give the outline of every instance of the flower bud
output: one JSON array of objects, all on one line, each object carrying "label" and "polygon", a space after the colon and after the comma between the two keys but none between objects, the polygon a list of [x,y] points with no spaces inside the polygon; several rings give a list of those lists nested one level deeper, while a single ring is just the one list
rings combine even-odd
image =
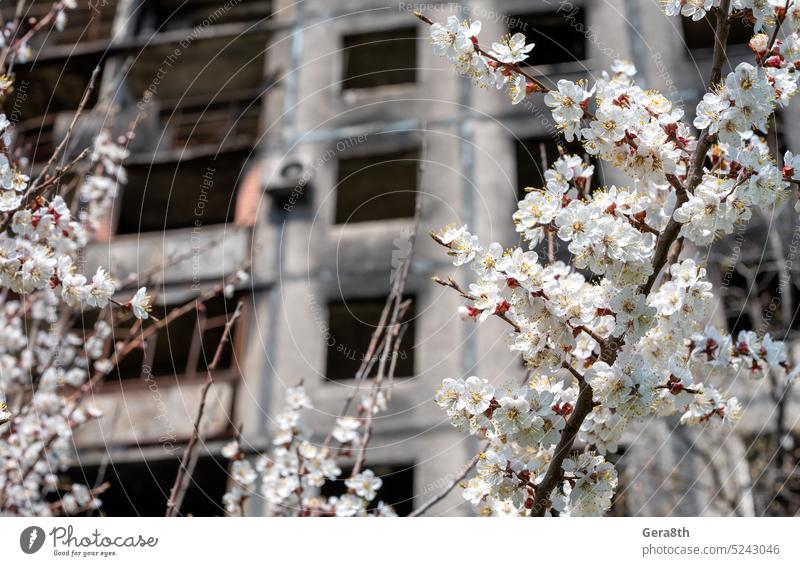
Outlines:
[{"label": "flower bud", "polygon": [[502,315],[510,309],[510,305],[507,301],[503,300],[496,307],[494,313],[498,315]]},{"label": "flower bud", "polygon": [[753,36],[749,42],[749,46],[757,55],[762,56],[766,53],[768,47],[769,41],[769,37],[765,34],[761,33]]}]

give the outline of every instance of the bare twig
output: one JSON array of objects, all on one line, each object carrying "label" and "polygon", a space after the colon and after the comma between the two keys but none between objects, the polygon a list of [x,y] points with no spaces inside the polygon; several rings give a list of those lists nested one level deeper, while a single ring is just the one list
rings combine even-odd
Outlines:
[{"label": "bare twig", "polygon": [[[379,363],[378,371],[372,387],[369,406],[367,412],[364,436],[359,448],[353,468],[352,475],[358,474],[365,461],[367,446],[371,438],[374,412],[374,408],[381,382],[387,375],[385,371],[388,355],[392,356],[389,374],[392,380],[402,336],[400,330],[404,323],[401,320],[406,309],[410,306],[410,302],[402,299],[405,287],[410,271],[421,221],[421,195],[417,195],[415,206],[414,225],[409,241],[408,253],[401,266],[399,275],[395,278],[392,292],[386,304],[394,303],[390,324],[387,331]],[[423,139],[422,157],[419,166],[419,179],[423,177],[426,154],[425,140]],[[383,330],[379,327],[375,332]]]},{"label": "bare twig", "polygon": [[78,107],[68,128],[63,138],[31,186],[31,191],[35,196],[39,183],[43,180],[50,169],[57,160],[69,141],[73,130],[85,108],[95,87],[96,80],[101,68],[98,65],[93,71]]},{"label": "bare twig", "polygon": [[454,479],[438,494],[432,498],[408,515],[410,517],[414,517],[423,515],[432,507],[444,499],[469,473],[477,464],[481,456],[488,448],[488,442],[466,465],[461,473]]},{"label": "bare twig", "polygon": [[[356,475],[362,469],[366,456],[366,449],[371,438],[373,426],[375,405],[382,381],[388,376],[392,380],[400,345],[406,328],[399,320],[399,315],[398,320],[390,329],[389,338],[385,343],[380,359],[378,373],[374,380],[371,391],[369,405],[366,409],[367,413],[363,439],[360,445],[352,471],[352,475]],[[405,301],[403,311],[410,305],[410,301]],[[384,371],[388,360],[390,364],[388,372]]]},{"label": "bare twig", "polygon": [[204,413],[208,391],[213,383],[213,372],[215,371],[230,336],[232,327],[241,314],[243,304],[241,300],[224,327],[223,333],[211,363],[207,367],[207,377],[200,394],[200,402],[194,424],[193,431],[181,460],[177,475],[168,500],[166,512],[166,517],[173,517],[178,514],[182,503],[182,496],[184,492],[184,484],[191,476],[194,466],[190,466],[195,447],[200,435],[200,427]]},{"label": "bare twig", "polygon": [[[370,342],[361,364],[355,376],[355,383],[339,414],[340,418],[346,415],[349,411],[361,385],[371,371],[376,359],[376,352],[389,351],[391,335],[390,330],[396,326],[404,315],[408,305],[403,306],[403,297],[416,245],[421,218],[422,193],[416,196],[413,226],[409,239],[408,254],[401,265],[396,277],[392,280],[392,288],[385,304],[379,321],[371,337]],[[423,136],[418,169],[418,177],[420,184],[423,177],[427,155],[427,139]],[[333,438],[331,429],[323,442],[323,450],[328,450]],[[388,377],[393,381],[393,374]]]}]

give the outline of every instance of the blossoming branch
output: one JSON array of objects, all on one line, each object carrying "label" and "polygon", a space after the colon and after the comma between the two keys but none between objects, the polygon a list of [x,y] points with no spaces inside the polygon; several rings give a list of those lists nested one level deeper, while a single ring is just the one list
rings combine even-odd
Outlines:
[{"label": "blossoming branch", "polygon": [[[540,93],[564,139],[580,141],[586,154],[624,172],[631,180],[628,186],[587,189],[594,168],[584,156],[564,154],[548,167],[542,187],[529,187],[512,220],[527,246],[505,249],[499,243],[484,244],[464,226],[450,226],[432,235],[458,266],[471,266],[474,280],[466,289],[453,280],[436,281],[457,291],[467,302],[459,309],[462,319],[479,323],[496,316],[508,323],[508,348],[522,356],[530,372],[522,384],[516,379],[495,387],[482,377],[446,378],[435,398],[454,425],[489,442],[462,494],[481,515],[602,515],[609,507],[619,479],[605,455],[616,452],[623,432],[649,416],[679,414],[684,425],[717,426],[729,424],[743,413],[738,400],[725,394],[736,375],[762,379],[768,371],[779,371],[792,381],[796,375],[782,342],[746,330],[733,338],[707,324],[713,293],[705,268],[688,254],[689,244],[705,247],[750,219],[753,208],[769,209],[792,197],[800,160],[788,152],[780,166],[771,156],[765,138],[769,116],[796,94],[800,59],[800,11],[792,0],[677,0],[666,3],[666,13],[699,19],[712,11],[716,17],[716,45],[709,87],[691,125],[663,94],[637,86],[632,64],[618,60],[593,83],[559,80],[552,91],[523,63],[535,46],[519,33],[501,38],[485,50],[479,39],[481,24],[451,17],[443,25],[416,14],[429,25],[433,49],[481,87],[506,91],[513,104]],[[721,72],[732,17],[750,20],[756,32],[749,44],[754,56],[723,78]],[[542,241],[555,237],[567,244],[569,262],[539,255]]]}]

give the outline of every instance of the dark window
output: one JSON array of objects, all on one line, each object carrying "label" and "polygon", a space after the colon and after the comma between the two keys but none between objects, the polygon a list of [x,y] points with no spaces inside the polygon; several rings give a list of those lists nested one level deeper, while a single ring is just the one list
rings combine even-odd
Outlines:
[{"label": "dark window", "polygon": [[161,32],[179,29],[187,29],[199,26],[221,25],[235,23],[245,23],[252,24],[270,16],[271,12],[271,0],[239,0],[226,3],[219,0],[146,0],[140,12],[140,19],[138,27],[138,33],[144,33]]},{"label": "dark window", "polygon": [[733,266],[726,266],[721,273],[722,283],[719,290],[723,300],[728,328],[731,334],[735,336],[742,330],[749,330],[753,328],[753,322],[750,311],[746,308],[750,286],[746,278]]},{"label": "dark window", "polygon": [[[73,468],[66,473],[70,481],[94,487],[108,481],[109,488],[98,496],[103,502],[99,512],[103,515],[113,517],[125,517],[140,516],[149,517],[164,516],[166,506],[180,462],[175,459],[128,463],[110,463],[105,469],[102,477],[98,477],[100,466]],[[181,516],[224,516],[222,501],[228,477],[226,460],[201,456],[198,460],[181,508]]]},{"label": "dark window", "polygon": [[579,30],[585,30],[585,12],[583,8],[577,8],[569,12],[538,12],[513,15],[509,17],[508,24],[509,34],[520,33],[525,35],[528,43],[535,43],[535,47],[530,53],[526,62],[532,65],[540,65],[582,61],[587,58],[586,41],[586,35]]},{"label": "dark window", "polygon": [[[64,111],[72,111],[77,109],[88,85],[94,68],[99,65],[102,70],[102,54],[71,57],[67,60],[56,60],[15,66],[15,92],[22,92],[18,98],[8,97],[9,103],[17,102],[19,112],[23,120],[44,116]],[[98,76],[94,89],[90,95],[89,108],[96,101],[102,76]]]},{"label": "dark window", "polygon": [[[139,51],[133,64],[125,77],[127,89],[138,100],[148,93],[145,98],[155,97],[159,103],[171,108],[178,104],[195,106],[205,102],[211,103],[236,94],[248,95],[264,86],[264,58],[269,36],[266,32],[244,34],[233,37],[226,36],[199,38],[183,49],[179,42],[173,43],[153,44]],[[220,132],[219,140],[224,136],[227,129]],[[163,69],[160,82],[156,76]],[[176,56],[176,49],[182,49],[181,54]]]},{"label": "dark window", "polygon": [[239,177],[249,152],[238,151],[215,156],[184,160],[179,162],[159,163],[152,165],[128,165],[128,181],[117,201],[119,210],[117,234],[126,234],[184,228],[226,223],[233,220],[235,209],[235,198]]},{"label": "dark window", "polygon": [[789,431],[778,443],[774,435],[753,436],[745,440],[748,448],[746,457],[750,468],[750,475],[753,479],[752,492],[757,516],[797,517],[800,513],[800,475],[796,472],[800,466],[800,436]]},{"label": "dark window", "polygon": [[[4,111],[14,123],[14,145],[35,163],[42,162],[51,156],[56,144],[65,133],[73,111],[77,109],[90,82],[91,76],[95,67],[103,68],[102,53],[70,57],[66,59],[45,60],[14,66],[15,78],[13,89],[3,102]],[[73,134],[73,138],[72,148],[91,144],[91,140],[79,126]],[[90,93],[87,108],[95,106],[102,79],[102,71],[96,79],[94,90]],[[69,157],[74,157],[78,154],[70,150]]]},{"label": "dark window", "polygon": [[392,30],[363,33],[344,36],[343,43],[344,70],[343,89],[369,88],[392,84],[413,83],[416,79],[416,43],[417,33],[415,27],[409,27]]},{"label": "dark window", "polygon": [[255,92],[249,93],[244,92],[217,97],[211,102],[205,96],[197,100],[182,101],[178,104],[173,101],[166,101],[160,105],[160,117],[162,126],[166,129],[170,148],[180,148],[204,146],[217,148],[222,144],[226,147],[242,147],[254,145],[258,136],[260,111],[259,94]]},{"label": "dark window", "polygon": [[[381,315],[386,302],[385,298],[362,300],[349,300],[345,302],[335,302],[328,305],[330,338],[328,342],[326,373],[327,379],[336,380],[354,378],[368,349],[371,337],[380,321]],[[395,373],[395,377],[409,377],[414,375],[414,346],[415,342],[414,315],[414,305],[413,301],[404,318],[408,325],[399,348]],[[373,373],[378,368],[376,363]]]},{"label": "dark window", "polygon": [[774,266],[772,259],[773,252],[769,245],[767,230],[781,230],[775,227],[784,225],[785,219],[779,217],[772,226],[757,217],[758,223],[748,230],[731,235],[728,239],[742,250],[736,264],[724,263],[720,264],[720,274],[721,282],[719,290],[723,303],[729,332],[735,337],[741,330],[755,330],[763,326],[768,326],[773,334],[782,334],[790,330],[800,330],[800,320],[797,297],[800,296],[800,287],[796,278],[788,279],[785,272]]},{"label": "dark window", "polygon": [[[176,57],[175,52],[180,46],[174,43],[149,46],[140,53],[126,77],[126,87],[142,100],[149,101],[151,97],[157,101],[151,111],[158,114],[165,134],[158,140],[159,150],[180,149],[199,146],[212,147],[219,151],[231,151],[253,146],[258,136],[261,97],[269,80],[264,77],[264,51],[268,35],[261,32],[240,35],[235,37],[214,37],[198,40],[191,44],[192,57]],[[154,72],[160,68],[165,70],[165,79],[154,85]]]},{"label": "dark window", "polygon": [[[376,477],[380,477],[383,483],[376,496],[369,506],[370,510],[375,508],[380,501],[392,506],[399,516],[408,516],[413,509],[414,485],[414,464],[400,464],[396,465],[376,465],[367,467],[374,472]],[[344,469],[340,480],[326,482],[321,489],[321,495],[328,497],[342,495],[348,491],[344,481],[351,476],[351,469]]]},{"label": "dark window", "polygon": [[[786,337],[788,342],[800,327],[800,280],[790,266],[792,254],[791,238],[774,236],[789,234],[794,227],[795,217],[790,209],[785,207],[775,210],[754,210],[753,217],[749,223],[736,226],[732,234],[719,239],[710,250],[708,266],[716,266],[719,282],[718,288],[730,333],[735,336],[742,330],[760,330]],[[771,131],[768,142],[776,142],[779,147],[783,141]]]},{"label": "dark window", "polygon": [[[204,374],[214,355],[223,333],[225,324],[234,311],[240,297],[235,296],[232,298],[216,297],[182,315],[160,330],[144,344],[142,348],[137,348],[121,359],[117,368],[109,374],[108,379],[136,379],[142,376],[143,363],[148,366],[153,376],[170,375],[192,377],[198,373]],[[224,348],[217,366],[217,371],[231,370],[234,366],[232,339]],[[132,322],[128,320],[117,324],[113,335],[117,341],[124,340],[128,337]],[[152,314],[160,319],[178,305],[154,306]]]},{"label": "dark window", "polygon": [[[715,31],[716,27],[715,18],[707,16],[699,21],[694,21],[689,18],[682,17],[680,18],[683,29],[684,41],[687,49],[691,50],[702,49],[713,50],[715,42]],[[753,34],[753,30],[751,26],[743,22],[742,18],[736,16],[731,26],[728,38],[728,45],[744,44],[748,43]]]},{"label": "dark window", "polygon": [[[544,147],[546,164],[549,169],[562,153],[574,154],[580,156],[584,156],[585,152],[579,142],[567,143],[560,139],[556,140],[552,137],[532,137],[516,141],[516,155],[518,199],[524,198],[526,187],[541,188],[545,186],[544,171],[542,160],[542,146]],[[595,163],[595,170],[590,187],[595,188],[600,184],[599,169]]]},{"label": "dark window", "polygon": [[418,159],[418,149],[362,157],[353,157],[339,160],[335,220],[337,224],[410,217],[414,216],[417,181]]},{"label": "dark window", "polygon": [[30,158],[33,163],[43,163],[51,157],[56,148],[55,131],[55,122],[58,114],[52,113],[48,115],[24,121],[14,129],[14,147]]}]

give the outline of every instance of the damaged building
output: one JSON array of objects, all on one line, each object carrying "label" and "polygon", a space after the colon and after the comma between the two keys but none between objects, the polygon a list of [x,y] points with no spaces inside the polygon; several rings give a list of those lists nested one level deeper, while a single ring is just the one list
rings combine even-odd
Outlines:
[{"label": "damaged building", "polygon": [[[15,67],[17,93],[6,113],[14,118],[14,144],[37,168],[64,135],[95,68],[99,69],[84,130],[107,128],[118,134],[137,124],[126,165],[128,181],[85,259],[87,266],[107,265],[118,277],[162,271],[153,282],[156,317],[199,296],[245,265],[250,265],[250,280],[199,309],[193,307],[117,367],[92,396],[105,417],[76,431],[76,464],[69,474],[91,485],[106,480],[113,485],[102,497],[107,515],[162,515],[197,409],[208,363],[237,301],[244,301],[244,313],[216,370],[202,429],[202,446],[181,513],[220,516],[229,473],[220,449],[238,433],[249,454],[267,450],[285,389],[303,381],[314,404],[308,423],[323,436],[354,387],[354,376],[391,287],[392,275],[412,227],[416,201],[422,200],[422,233],[458,221],[488,239],[514,245],[519,239],[510,220],[523,187],[542,185],[543,166],[563,151],[545,105],[533,97],[514,107],[499,93],[475,88],[432,53],[424,24],[412,15],[415,8],[440,21],[452,14],[483,21],[482,37],[520,31],[536,44],[530,62],[548,79],[591,79],[617,57],[635,63],[642,85],[660,90],[690,115],[703,93],[714,41],[711,22],[665,17],[656,2],[511,0],[413,4],[370,0],[227,0],[94,0],[72,11],[65,30],[32,47],[31,59]],[[631,430],[615,459],[621,472],[613,515],[795,515],[800,509],[798,395],[774,378],[755,383],[740,378],[733,387],[746,409],[736,428],[701,437],[670,420],[655,419]],[[405,293],[413,299],[390,406],[376,422],[366,461],[384,481],[379,497],[406,515],[447,485],[480,447],[452,426],[432,399],[442,378],[479,375],[498,383],[524,373],[522,362],[507,351],[500,320],[477,326],[459,320],[457,295],[431,283],[432,275],[463,277],[434,243],[423,237],[419,242]],[[719,291],[713,322],[732,332],[748,327],[795,339],[800,282],[793,257],[799,240],[795,214],[788,210],[763,217],[711,250],[695,250]],[[800,148],[800,133],[786,126],[799,118],[797,101],[776,118],[770,137],[776,152]],[[429,513],[466,516],[471,511],[456,490]],[[742,25],[731,32],[731,60],[746,58],[750,32]],[[625,184],[626,179],[598,164],[593,186]],[[79,133],[71,143],[73,154],[91,141]],[[247,512],[262,514],[263,502],[253,496]],[[33,6],[45,14],[50,1]]]}]

